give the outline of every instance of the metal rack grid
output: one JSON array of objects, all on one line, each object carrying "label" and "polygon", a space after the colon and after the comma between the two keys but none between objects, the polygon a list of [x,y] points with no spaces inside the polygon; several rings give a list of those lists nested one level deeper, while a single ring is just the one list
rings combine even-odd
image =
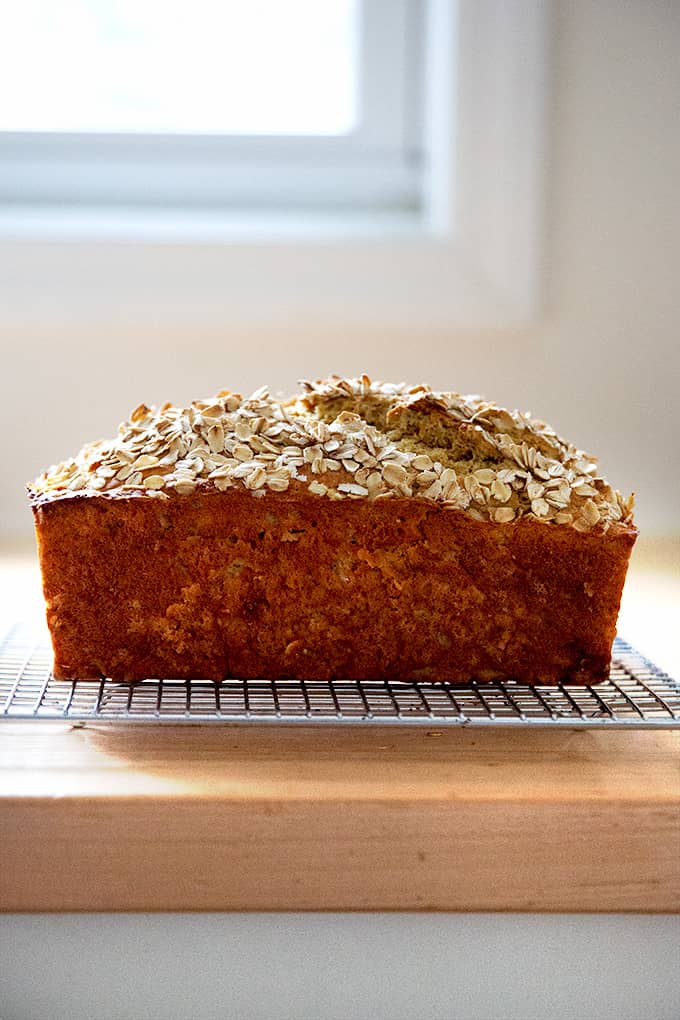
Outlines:
[{"label": "metal rack grid", "polygon": [[680,683],[665,674],[617,637],[608,682],[592,686],[530,686],[512,681],[461,685],[424,683],[284,681],[253,681],[225,680],[218,684],[206,681],[148,680],[132,685],[108,681],[55,681],[51,675],[51,653],[46,632],[19,622],[0,638],[0,718],[7,720],[27,719],[58,719],[81,722],[188,723],[328,724],[343,725],[510,725],[590,727],[680,727]]}]

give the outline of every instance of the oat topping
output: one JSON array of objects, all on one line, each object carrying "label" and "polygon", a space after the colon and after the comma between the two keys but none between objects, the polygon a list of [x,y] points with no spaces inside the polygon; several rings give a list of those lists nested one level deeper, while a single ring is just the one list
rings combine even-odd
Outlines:
[{"label": "oat topping", "polygon": [[49,469],[28,488],[34,499],[57,498],[78,493],[168,499],[174,494],[188,496],[200,489],[244,488],[257,498],[299,487],[326,499],[377,499],[412,496],[432,500],[477,519],[507,524],[524,517],[571,527],[581,532],[632,520],[633,497],[624,498],[599,475],[596,460],[559,437],[549,426],[525,413],[502,409],[480,397],[433,391],[428,387],[374,383],[365,375],[355,379],[332,378],[314,383],[302,382],[300,394],[288,400],[276,399],[264,386],[245,399],[229,390],[183,409],[167,404],[156,410],[141,403],[121,426],[115,439],[87,444],[76,457]]}]

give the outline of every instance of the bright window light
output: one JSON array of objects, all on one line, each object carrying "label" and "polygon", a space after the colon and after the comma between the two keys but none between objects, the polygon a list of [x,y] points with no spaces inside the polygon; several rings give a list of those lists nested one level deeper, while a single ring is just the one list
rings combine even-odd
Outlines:
[{"label": "bright window light", "polygon": [[0,131],[337,136],[349,134],[358,123],[358,0],[58,0],[22,0],[4,7],[0,49]]}]

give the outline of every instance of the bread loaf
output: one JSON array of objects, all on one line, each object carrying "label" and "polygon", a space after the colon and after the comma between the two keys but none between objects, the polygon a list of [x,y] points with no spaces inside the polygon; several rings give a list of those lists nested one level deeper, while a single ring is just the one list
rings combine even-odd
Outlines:
[{"label": "bread loaf", "polygon": [[264,387],[246,399],[227,391],[187,407],[136,408],[115,439],[89,444],[76,457],[50,469],[28,487],[35,520],[56,677],[73,679],[105,676],[126,682],[151,677],[428,681],[515,679],[529,683],[594,682],[606,679],[627,563],[637,532],[632,520],[632,498],[625,499],[598,474],[597,462],[530,415],[505,410],[480,398],[399,385],[374,384],[366,376],[305,384],[291,400],[274,399]]}]

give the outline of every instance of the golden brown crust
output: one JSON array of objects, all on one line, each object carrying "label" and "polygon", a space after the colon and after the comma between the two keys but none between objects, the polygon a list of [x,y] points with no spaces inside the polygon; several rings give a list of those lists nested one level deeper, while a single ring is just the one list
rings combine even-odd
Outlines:
[{"label": "golden brown crust", "polygon": [[128,681],[150,677],[225,678],[379,679],[465,682],[503,677],[529,682],[595,682],[606,679],[621,591],[636,529],[619,524],[585,533],[525,520],[496,525],[425,500],[397,497],[387,500],[329,500],[299,488],[254,500],[246,490],[204,491],[163,500],[92,495],[51,501],[34,507],[49,622],[55,653],[55,676],[66,678],[105,676]]}]

